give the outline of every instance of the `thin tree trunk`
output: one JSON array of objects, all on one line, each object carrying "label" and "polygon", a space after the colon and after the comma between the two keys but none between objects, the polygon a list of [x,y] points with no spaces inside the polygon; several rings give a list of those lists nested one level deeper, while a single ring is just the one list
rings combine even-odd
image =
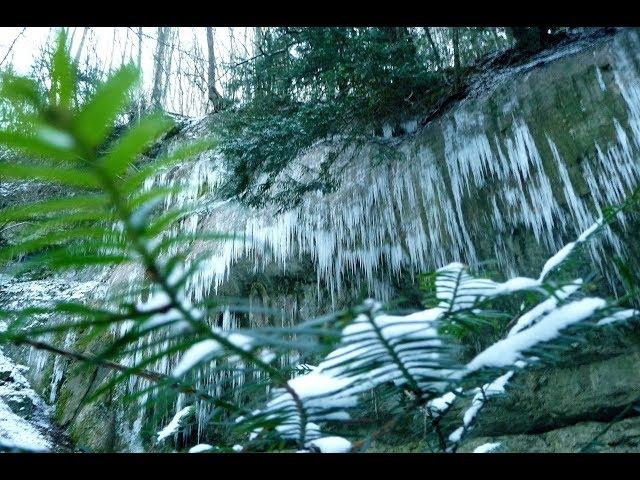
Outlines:
[{"label": "thin tree trunk", "polygon": [[167,98],[167,94],[172,66],[173,54],[175,48],[175,44],[176,38],[175,31],[171,32],[168,26],[167,28],[169,31],[166,40],[168,44],[165,48],[165,59],[163,63],[164,71],[164,80],[162,84],[162,89],[161,98],[165,99]]},{"label": "thin tree trunk", "polygon": [[440,55],[436,45],[430,32],[430,28],[428,27],[424,27],[425,34],[433,52],[436,61],[436,65],[438,69],[442,69],[442,63]]},{"label": "thin tree trunk", "polygon": [[113,29],[112,42],[109,63],[109,65],[107,71],[110,72],[112,71],[114,55],[116,43],[116,39],[117,29],[115,28]]},{"label": "thin tree trunk", "polygon": [[[254,42],[253,57],[256,58],[264,53],[264,46],[265,36],[262,27],[254,27]],[[253,86],[253,92],[250,94],[255,97],[258,93],[265,90],[265,84],[263,75],[256,70],[254,74],[255,82]],[[253,66],[255,70],[256,61],[254,61]]]},{"label": "thin tree trunk", "polygon": [[142,27],[138,27],[138,33],[137,31],[138,41],[137,62],[137,66],[140,71],[142,67],[141,63],[142,59],[142,52],[143,32]]},{"label": "thin tree trunk", "polygon": [[471,38],[471,42],[474,52],[472,56],[474,61],[476,61],[481,57],[482,49],[478,41],[478,35],[481,35],[480,26],[475,29],[470,28],[469,33]]},{"label": "thin tree trunk", "polygon": [[216,65],[214,37],[213,27],[206,27],[208,54],[208,98],[214,113],[220,111],[222,106],[222,98],[216,87]]},{"label": "thin tree trunk", "polygon": [[451,27],[452,33],[453,52],[454,68],[454,81],[457,88],[460,83],[461,77],[460,73],[461,66],[460,62],[459,39],[459,29],[455,27]]},{"label": "thin tree trunk", "polygon": [[497,27],[493,27],[495,28],[491,28],[491,30],[495,46],[496,51],[497,50],[500,48],[501,44],[497,31]]},{"label": "thin tree trunk", "polygon": [[[69,49],[70,51],[72,44],[73,46],[73,41],[75,36],[76,30],[77,32],[77,27],[74,27],[74,28],[68,41],[69,41]],[[69,29],[64,29],[67,31],[67,35],[69,31]]]},{"label": "thin tree trunk", "polygon": [[77,50],[74,59],[76,64],[78,64],[80,60],[81,55],[85,41],[87,33],[89,29],[89,27],[85,27]]},{"label": "thin tree trunk", "polygon": [[261,52],[262,54],[262,48],[264,40],[264,38],[263,31],[261,27],[255,27],[254,30],[254,46],[253,57],[258,56]]},{"label": "thin tree trunk", "polygon": [[0,62],[0,67],[8,57],[10,54],[17,41],[24,33],[26,29],[26,27],[24,27],[20,32],[13,40],[4,56]]},{"label": "thin tree trunk", "polygon": [[[142,27],[138,27],[138,33],[137,31],[138,41],[137,61],[137,65],[139,72],[140,76],[142,77],[142,52],[143,32]],[[138,119],[142,118],[142,113],[144,109],[144,104],[143,106],[144,98],[144,91],[141,86],[138,100],[137,105],[137,109]]]},{"label": "thin tree trunk", "polygon": [[151,98],[151,103],[154,108],[160,108],[162,101],[162,86],[164,63],[165,49],[166,39],[168,31],[168,27],[158,27],[157,32],[157,41],[154,62],[154,71],[153,84]]},{"label": "thin tree trunk", "polygon": [[[237,53],[237,49],[238,49],[234,30],[232,27],[228,27],[228,34],[230,47],[229,54],[229,61],[231,64],[236,63],[237,58],[240,58]],[[236,93],[236,88],[234,84],[233,78],[229,75],[221,75],[226,76],[226,80],[223,85],[221,81],[221,88],[222,94],[231,99],[235,99]]]}]

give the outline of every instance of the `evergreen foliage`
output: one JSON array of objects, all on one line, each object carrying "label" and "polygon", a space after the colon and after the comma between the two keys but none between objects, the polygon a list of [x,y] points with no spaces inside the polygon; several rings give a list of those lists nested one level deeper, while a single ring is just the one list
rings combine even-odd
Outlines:
[{"label": "evergreen foliage", "polygon": [[317,141],[338,134],[350,141],[366,136],[383,135],[383,128],[398,131],[400,123],[414,121],[416,125],[423,116],[440,107],[447,98],[464,90],[464,78],[471,72],[470,65],[484,53],[507,46],[509,42],[504,29],[476,28],[455,29],[457,49],[450,54],[448,32],[439,32],[447,48],[437,47],[428,28],[386,27],[331,27],[299,28],[284,27],[264,29],[257,41],[259,53],[252,60],[241,63],[234,72],[229,88],[244,93],[241,101],[234,107],[221,114],[216,123],[220,139],[219,147],[232,174],[226,187],[229,195],[238,195],[249,203],[260,204],[262,191],[269,186],[268,182],[255,185],[264,173],[273,177],[302,150]]},{"label": "evergreen foliage", "polygon": [[[489,398],[508,391],[508,382],[520,369],[555,363],[592,328],[615,328],[637,318],[637,311],[581,293],[582,281],[562,282],[553,279],[555,271],[578,249],[617,215],[616,209],[549,260],[538,279],[514,278],[501,283],[471,275],[463,265],[453,263],[432,274],[426,310],[406,315],[390,315],[375,301],[289,328],[220,329],[210,319],[228,300],[212,298],[193,305],[186,298],[185,287],[198,265],[185,270],[184,261],[195,241],[214,242],[225,235],[218,232],[200,232],[190,237],[169,237],[168,228],[199,205],[160,212],[159,201],[175,189],[160,187],[144,189],[145,180],[211,146],[208,142],[186,145],[169,156],[138,166],[139,155],[171,128],[171,120],[159,115],[146,116],[115,139],[111,138],[118,115],[127,108],[137,76],[136,69],[127,65],[114,74],[83,103],[76,102],[77,73],[67,51],[63,33],[52,56],[51,88],[44,93],[29,79],[6,75],[2,81],[2,95],[15,113],[15,120],[0,131],[0,143],[21,159],[6,156],[0,163],[1,181],[36,181],[63,186],[66,194],[0,210],[1,222],[30,222],[17,243],[0,247],[0,259],[5,263],[22,257],[22,270],[44,267],[52,271],[134,263],[146,272],[145,285],[136,286],[148,296],[145,302],[133,305],[127,296],[113,291],[102,302],[60,301],[49,307],[27,307],[0,313],[11,324],[0,336],[0,341],[35,347],[113,371],[88,402],[136,374],[154,383],[145,393],[150,404],[182,392],[191,400],[158,435],[158,443],[174,435],[203,404],[212,406],[211,428],[225,428],[228,434],[212,451],[298,449],[316,451],[366,450],[373,440],[398,427],[404,415],[422,409],[428,416],[432,427],[425,430],[425,450],[431,445],[442,451],[455,452]],[[109,329],[114,340],[102,350],[89,354],[67,350],[42,340],[44,334],[72,330],[97,335]],[[460,355],[458,339],[467,331],[512,321],[517,321],[505,336],[468,359]],[[349,422],[366,411],[366,396],[373,392],[390,406],[387,420],[354,430]],[[461,426],[449,434],[440,424],[453,403],[472,398]],[[170,376],[145,369],[157,358],[179,358]],[[194,386],[203,367],[216,375],[216,384],[204,390]],[[379,61],[412,53],[409,44],[382,53]],[[292,355],[320,363],[298,370],[287,364]],[[333,86],[338,97],[342,88],[365,88],[365,83],[342,87],[340,78],[327,77],[324,84]],[[134,350],[139,354],[134,365],[122,361]],[[43,315],[60,321],[39,322]],[[513,304],[522,304],[516,313],[510,309]]]}]

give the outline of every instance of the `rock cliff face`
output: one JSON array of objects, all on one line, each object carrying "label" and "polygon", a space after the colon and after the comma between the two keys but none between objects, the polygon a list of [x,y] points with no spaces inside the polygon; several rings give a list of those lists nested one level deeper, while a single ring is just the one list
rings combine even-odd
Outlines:
[{"label": "rock cliff face", "polygon": [[573,363],[554,369],[543,369],[520,374],[507,391],[507,395],[493,399],[489,402],[470,438],[460,451],[471,451],[480,444],[491,442],[500,442],[502,451],[532,452],[554,452],[603,451],[607,452],[640,451],[640,421],[636,417],[638,410],[627,407],[640,399],[640,338],[637,331],[630,331],[623,337],[610,338],[594,335],[593,341],[599,344],[600,348],[583,347],[577,348]]},{"label": "rock cliff face", "polygon": [[[349,147],[339,138],[319,143],[298,157],[267,191],[265,207],[256,210],[222,198],[214,210],[185,220],[182,229],[236,230],[239,239],[222,244],[189,287],[195,299],[215,293],[244,297],[284,312],[275,320],[262,315],[221,315],[221,324],[249,326],[269,322],[288,324],[372,296],[384,300],[403,296],[406,306],[419,306],[415,276],[455,260],[476,266],[485,260],[495,259],[498,270],[506,275],[531,275],[538,271],[549,254],[590,225],[606,206],[618,203],[637,185],[640,171],[640,40],[635,30],[623,30],[613,35],[584,40],[539,55],[526,65],[509,68],[480,82],[467,98],[422,128],[409,121],[401,138],[370,138]],[[622,345],[583,355],[582,362],[552,371],[537,370],[522,374],[507,397],[493,400],[463,451],[494,440],[510,451],[572,451],[603,423],[617,421],[600,440],[614,450],[638,450],[638,419],[618,419],[621,405],[640,394],[639,344],[632,332]],[[144,381],[134,380],[102,401],[83,408],[78,404],[106,373],[98,369],[79,372],[64,360],[18,349],[12,353],[31,366],[29,376],[36,389],[55,405],[55,416],[80,445],[102,450],[139,450],[150,446],[149,439],[162,419],[121,401],[124,394],[146,387]],[[603,259],[619,256],[633,269],[638,269],[637,219],[628,217],[622,226],[591,247],[591,258],[613,293],[619,288],[617,266]],[[181,203],[204,192],[215,200],[215,186],[224,173],[215,152],[207,152],[193,165],[182,167],[160,181],[181,182],[187,190],[170,202]],[[44,279],[42,288],[71,295],[90,290],[95,278]],[[33,285],[0,286],[0,302],[21,301]],[[139,272],[122,269],[99,273],[99,283],[105,288],[125,278],[135,278]],[[57,342],[88,352],[100,338],[79,338],[55,338]],[[207,122],[193,122],[174,138],[201,136]],[[3,192],[5,205],[17,192]],[[158,364],[149,367],[164,372],[170,365]],[[216,381],[204,375],[203,385]]]}]

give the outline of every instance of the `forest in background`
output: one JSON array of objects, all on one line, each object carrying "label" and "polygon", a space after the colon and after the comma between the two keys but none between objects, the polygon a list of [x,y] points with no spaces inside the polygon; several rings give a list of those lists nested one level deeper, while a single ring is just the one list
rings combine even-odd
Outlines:
[{"label": "forest in background", "polygon": [[[439,112],[454,100],[464,95],[470,77],[490,64],[505,65],[519,61],[565,37],[569,29],[541,27],[526,28],[484,27],[307,27],[177,28],[173,27],[93,29],[89,27],[77,27],[67,31],[69,53],[79,72],[76,102],[80,103],[94,92],[97,84],[127,62],[141,69],[141,84],[134,101],[120,122],[130,123],[147,112],[161,110],[179,118],[210,115],[212,132],[218,139],[228,167],[233,174],[225,188],[230,196],[241,195],[249,204],[260,204],[260,192],[269,186],[269,180],[257,190],[247,191],[261,175],[274,176],[302,150],[318,140],[337,134],[354,138],[371,135],[388,136],[403,134],[402,124],[416,125]],[[56,29],[50,29],[27,72],[43,89],[47,88],[51,72],[50,58]],[[22,28],[5,46],[0,69],[10,73],[21,41],[30,33]]]}]

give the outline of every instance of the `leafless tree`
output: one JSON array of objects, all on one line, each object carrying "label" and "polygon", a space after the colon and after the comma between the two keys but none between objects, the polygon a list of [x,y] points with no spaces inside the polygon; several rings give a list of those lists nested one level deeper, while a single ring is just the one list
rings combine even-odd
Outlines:
[{"label": "leafless tree", "polygon": [[169,27],[158,27],[157,32],[157,36],[156,49],[154,57],[154,65],[153,84],[151,96],[151,105],[155,108],[160,108],[162,103],[163,80],[164,64],[166,46],[166,42],[169,32]]},{"label": "leafless tree", "polygon": [[26,29],[26,28],[27,27],[23,28],[22,29],[18,35],[14,38],[7,51],[0,62],[0,66],[3,66],[2,65],[8,57],[13,49],[17,41],[24,33]]},{"label": "leafless tree", "polygon": [[81,35],[80,43],[76,51],[76,53],[74,57],[75,63],[78,64],[80,60],[82,52],[89,29],[89,27],[85,27],[83,30],[82,37]]},{"label": "leafless tree", "polygon": [[207,42],[208,50],[208,99],[214,113],[218,112],[222,107],[222,97],[218,91],[216,85],[216,58],[215,53],[214,32],[212,27],[206,27]]}]

